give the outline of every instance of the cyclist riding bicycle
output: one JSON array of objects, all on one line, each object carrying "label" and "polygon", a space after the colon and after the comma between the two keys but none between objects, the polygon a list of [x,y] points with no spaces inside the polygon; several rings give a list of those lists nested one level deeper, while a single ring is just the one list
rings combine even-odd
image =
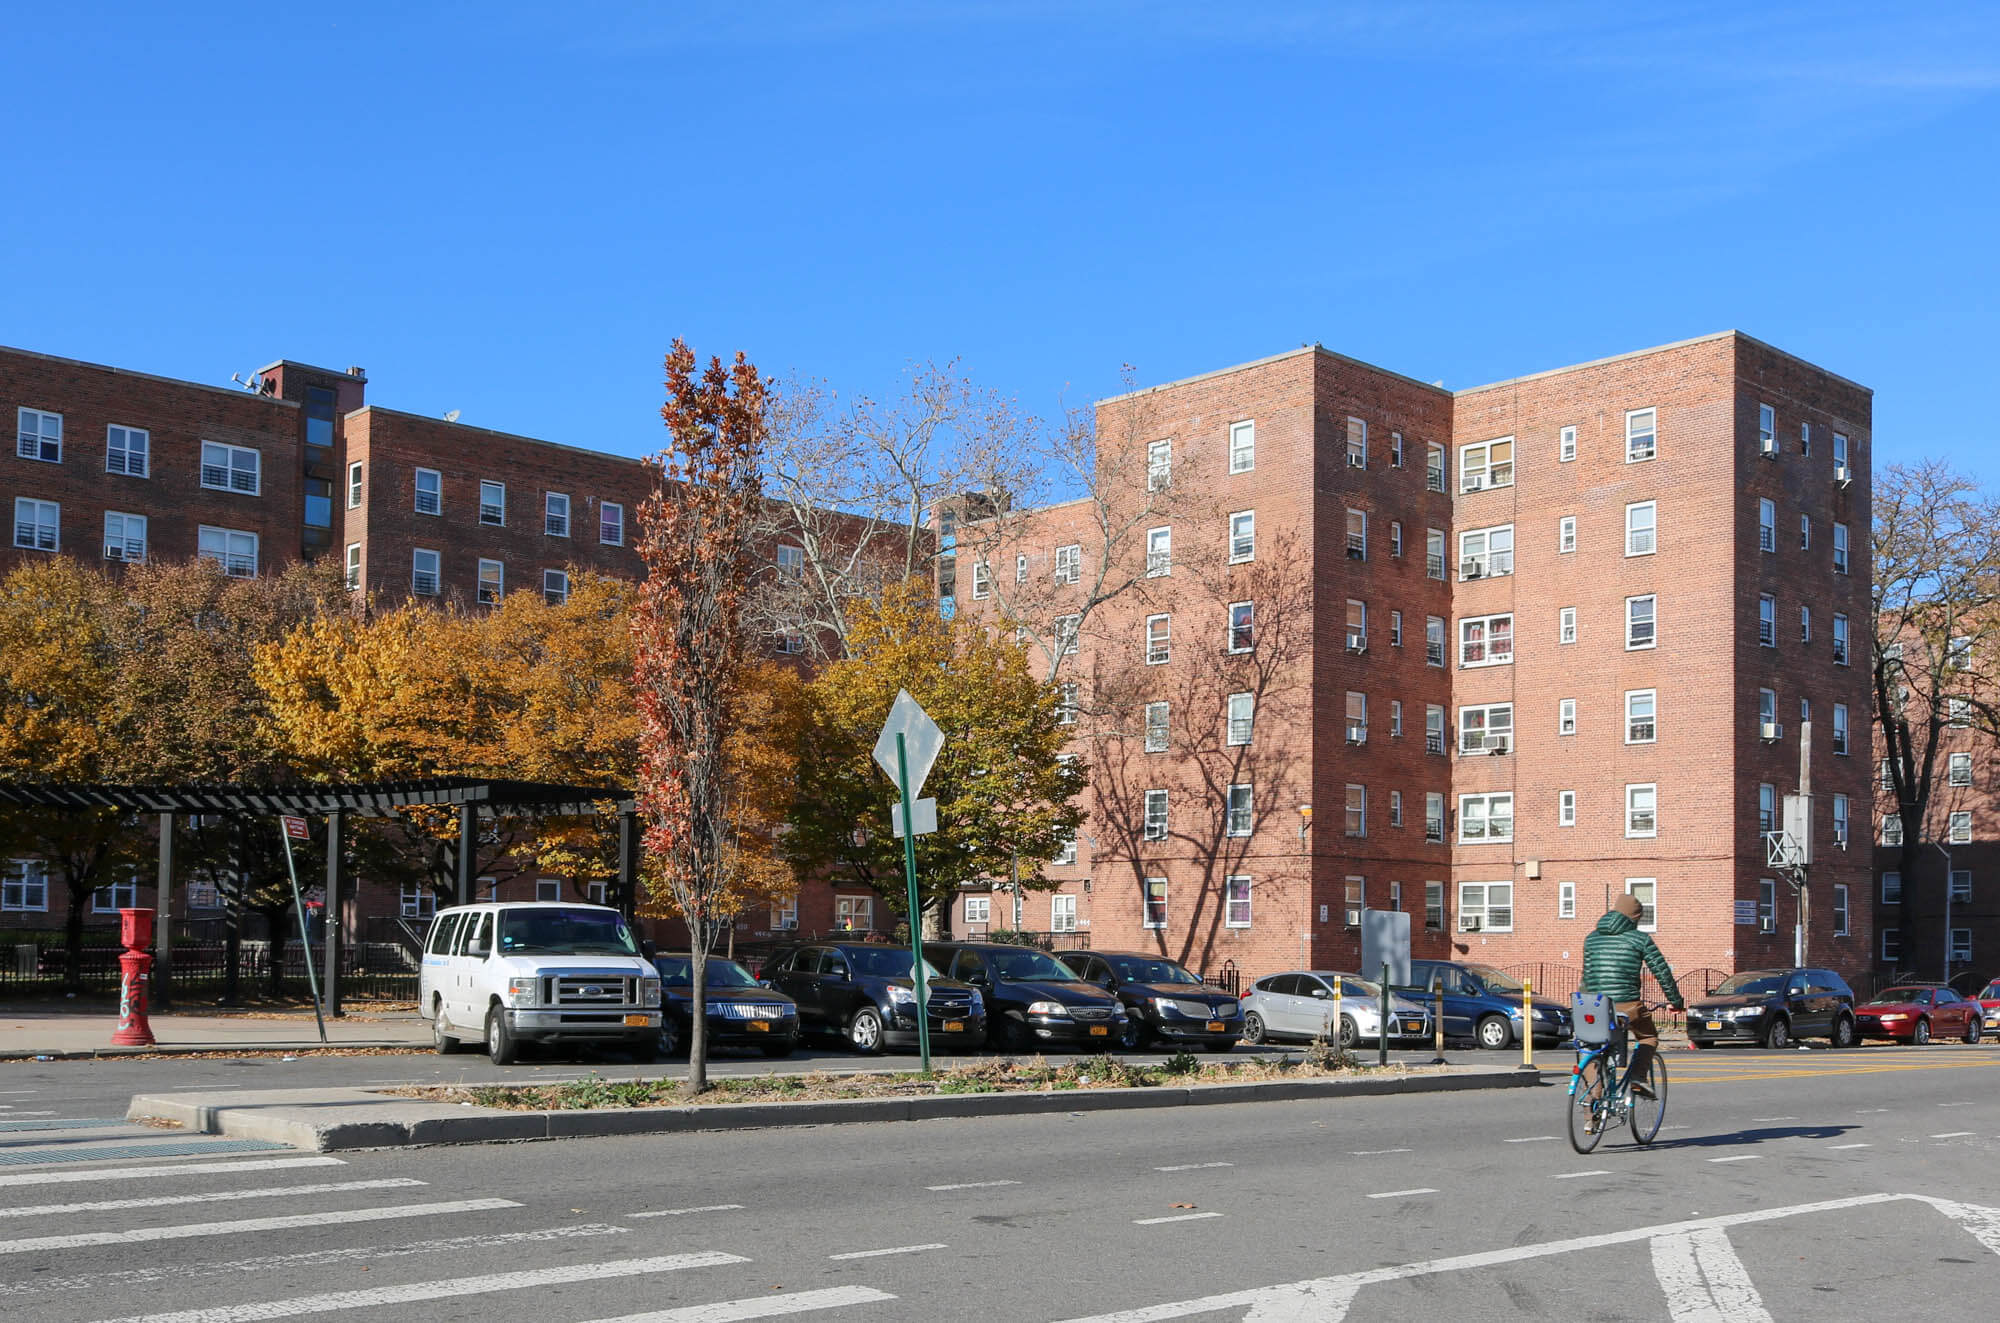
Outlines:
[{"label": "cyclist riding bicycle", "polygon": [[1642,965],[1656,976],[1670,1008],[1678,1012],[1684,1005],[1670,966],[1650,936],[1637,928],[1642,906],[1632,894],[1619,896],[1584,943],[1580,991],[1608,995],[1618,1013],[1626,1016],[1636,1046],[1623,1084],[1639,1096],[1651,1098],[1651,1091],[1644,1083],[1658,1046],[1657,1026],[1641,998]]}]

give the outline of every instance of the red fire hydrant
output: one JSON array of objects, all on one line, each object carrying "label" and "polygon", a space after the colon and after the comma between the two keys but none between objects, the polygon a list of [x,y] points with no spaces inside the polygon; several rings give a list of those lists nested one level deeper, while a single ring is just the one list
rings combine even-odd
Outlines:
[{"label": "red fire hydrant", "polygon": [[119,956],[122,976],[118,1027],[111,1040],[115,1046],[148,1046],[156,1042],[147,1019],[147,1003],[152,957],[147,949],[152,941],[155,911],[149,908],[121,909],[121,944],[127,949]]}]

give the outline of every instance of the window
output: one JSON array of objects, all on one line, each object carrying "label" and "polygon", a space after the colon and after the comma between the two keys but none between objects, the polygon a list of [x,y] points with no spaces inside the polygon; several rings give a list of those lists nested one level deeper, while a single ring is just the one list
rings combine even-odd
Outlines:
[{"label": "window", "polygon": [[362,585],[362,548],[360,543],[351,543],[345,547],[345,585],[349,591],[358,591]]},{"label": "window", "polygon": [[351,462],[347,467],[346,508],[355,510],[361,506],[364,489],[363,462]]},{"label": "window", "polygon": [[53,552],[59,549],[59,524],[60,508],[58,503],[28,498],[16,498],[13,545],[18,548]]},{"label": "window", "polygon": [[1251,471],[1254,467],[1255,437],[1255,425],[1253,421],[1241,421],[1231,425],[1229,432],[1229,472],[1233,474]]},{"label": "window", "polygon": [[1514,531],[1512,524],[1488,529],[1472,530],[1461,534],[1459,577],[1461,581],[1513,574]]},{"label": "window", "polygon": [[201,525],[198,530],[197,556],[218,561],[229,577],[253,578],[257,576],[259,561],[259,538],[255,533]]},{"label": "window", "polygon": [[1391,521],[1390,528],[1390,540],[1392,557],[1401,558],[1404,552],[1403,529],[1401,521]]},{"label": "window", "polygon": [[1577,448],[1577,426],[1562,426],[1559,431],[1559,462],[1571,462],[1576,458]]},{"label": "window", "polygon": [[62,431],[62,414],[22,407],[17,409],[17,456],[26,459],[54,463],[61,463]]},{"label": "window", "polygon": [[1399,469],[1405,466],[1405,449],[1403,435],[1399,432],[1391,432],[1390,454],[1392,467]]},{"label": "window", "polygon": [[1626,598],[1626,650],[1635,650],[1655,647],[1657,642],[1656,623],[1656,596],[1649,594]]},{"label": "window", "polygon": [[1058,651],[1058,656],[1075,655],[1080,648],[1080,628],[1081,616],[1076,614],[1057,616],[1054,621],[1054,636]]},{"label": "window", "polygon": [[1849,730],[1848,709],[1845,704],[1834,704],[1833,709],[1833,721],[1832,746],[1834,754],[1838,756],[1848,756],[1849,752],[1848,730]]},{"label": "window", "polygon": [[777,651],[783,655],[793,655],[802,654],[805,650],[805,640],[803,635],[796,630],[787,629],[777,632]]},{"label": "window", "polygon": [[104,534],[103,555],[107,559],[141,563],[146,559],[148,522],[147,516],[118,512],[107,512],[104,517]]},{"label": "window", "polygon": [[1878,764],[1880,783],[1882,790],[1894,790],[1894,777],[1890,759],[1884,757]]},{"label": "window", "polygon": [[1460,795],[1459,800],[1459,839],[1461,843],[1490,843],[1507,842],[1513,840],[1513,796],[1511,792],[1486,794]]},{"label": "window", "polygon": [[1251,877],[1242,875],[1230,875],[1225,878],[1225,926],[1229,928],[1247,928],[1251,926]]},{"label": "window", "polygon": [[1026,554],[1016,554],[1015,577],[1017,583],[1025,583],[1028,577],[1029,559]]},{"label": "window", "polygon": [[477,600],[480,604],[488,605],[498,604],[504,592],[504,567],[501,561],[480,558],[478,562]]},{"label": "window", "polygon": [[1493,882],[1489,883],[1460,883],[1459,888],[1459,931],[1484,931],[1509,932],[1512,928],[1512,882]]},{"label": "window", "polygon": [[1248,652],[1254,648],[1254,604],[1250,602],[1230,603],[1228,610],[1228,627],[1227,648],[1230,653]]},{"label": "window", "polygon": [[1443,667],[1445,663],[1446,635],[1445,621],[1441,618],[1427,616],[1425,630],[1426,652],[1426,665]]},{"label": "window", "polygon": [[1773,738],[1781,732],[1776,723],[1776,696],[1773,690],[1761,687],[1758,692],[1758,721],[1761,734],[1768,734]]},{"label": "window", "polygon": [[1057,855],[1051,862],[1056,865],[1073,866],[1077,861],[1077,840],[1075,836],[1071,836],[1061,844]]},{"label": "window", "polygon": [[1626,462],[1630,463],[1653,459],[1656,454],[1656,437],[1657,415],[1654,407],[1627,412],[1626,417]]},{"label": "window", "polygon": [[1077,682],[1063,682],[1058,689],[1058,701],[1056,707],[1057,724],[1065,726],[1076,725],[1079,713],[1079,688]]},{"label": "window", "polygon": [[1166,752],[1169,740],[1169,703],[1162,701],[1146,703],[1144,710],[1144,749],[1146,753]]},{"label": "window", "polygon": [[1574,827],[1576,819],[1576,806],[1577,800],[1576,791],[1567,789],[1558,791],[1558,827]]},{"label": "window", "polygon": [[1564,645],[1573,644],[1577,641],[1577,607],[1564,607],[1559,610],[1559,643]]},{"label": "window", "polygon": [[419,548],[412,551],[412,579],[411,588],[413,595],[424,596],[436,595],[439,591],[440,557],[439,551]]},{"label": "window", "polygon": [[1430,754],[1443,754],[1445,750],[1445,710],[1441,705],[1426,705],[1426,752]]},{"label": "window", "polygon": [[137,888],[136,877],[122,882],[114,882],[109,885],[95,889],[92,895],[92,911],[100,914],[115,913],[122,909],[137,907]]},{"label": "window", "polygon": [[1885,871],[1880,876],[1880,903],[1885,906],[1900,905],[1902,898],[1901,873],[1894,871]]},{"label": "window", "polygon": [[1972,930],[1968,928],[1951,928],[1949,936],[1948,960],[1953,963],[1969,963],[1972,958]]},{"label": "window", "polygon": [[1800,631],[1802,644],[1810,644],[1812,632],[1811,619],[1811,611],[1809,605],[1802,604],[1800,608]]},{"label": "window", "polygon": [[1426,882],[1424,886],[1425,890],[1425,905],[1424,928],[1436,931],[1444,926],[1444,899],[1445,887],[1443,882]]},{"label": "window", "polygon": [[1652,837],[1657,835],[1657,786],[1651,783],[1626,785],[1626,824],[1625,835],[1629,838]]},{"label": "window", "polygon": [[1446,453],[1445,447],[1436,443],[1428,443],[1427,448],[1426,490],[1442,493],[1445,489],[1445,475]]},{"label": "window", "polygon": [[1832,889],[1832,914],[1833,936],[1842,937],[1850,935],[1849,907],[1849,887],[1845,884],[1833,884]]},{"label": "window", "polygon": [[1776,454],[1778,450],[1776,435],[1775,410],[1773,406],[1760,403],[1758,407],[1758,433],[1759,453],[1768,454]]},{"label": "window", "polygon": [[1833,435],[1833,461],[1837,471],[1844,470],[1848,467],[1848,437],[1835,431]]},{"label": "window", "polygon": [[1344,814],[1344,836],[1357,837],[1366,837],[1366,787],[1358,784],[1347,784],[1345,788]]},{"label": "window", "polygon": [[1346,419],[1347,461],[1350,468],[1363,469],[1367,468],[1367,425],[1365,421],[1351,416]]},{"label": "window", "polygon": [[1346,511],[1346,543],[1347,555],[1351,558],[1363,560],[1367,559],[1367,515],[1365,511],[1349,508]]},{"label": "window", "polygon": [[1514,485],[1514,438],[1510,436],[1458,448],[1458,489],[1462,492],[1484,491],[1487,487],[1510,487]]},{"label": "window", "polygon": [[776,566],[781,576],[792,579],[799,579],[803,577],[804,565],[804,548],[787,544],[780,544],[776,549]]},{"label": "window", "polygon": [[1948,724],[1955,728],[1965,728],[1971,723],[1971,703],[1968,698],[1961,696],[1947,696],[1946,701],[1946,714]]},{"label": "window", "polygon": [[1563,516],[1559,521],[1558,551],[1562,554],[1574,553],[1577,545],[1577,521],[1575,516]]},{"label": "window", "polygon": [[435,915],[437,904],[437,895],[428,885],[420,883],[406,883],[400,887],[400,917],[416,919],[428,919]]},{"label": "window", "polygon": [[1393,609],[1390,614],[1390,642],[1392,647],[1401,647],[1403,643],[1402,611]]},{"label": "window", "polygon": [[1801,514],[1800,519],[1800,550],[1809,550],[1811,543],[1811,520],[1809,515]]},{"label": "window", "polygon": [[1893,965],[1900,961],[1901,955],[1900,930],[1896,928],[1884,928],[1880,929],[1881,959],[1883,963]]},{"label": "window", "polygon": [[1951,753],[1948,757],[1948,784],[1957,787],[1969,787],[1972,783],[1971,753]]},{"label": "window", "polygon": [[1769,783],[1761,783],[1758,789],[1758,828],[1760,835],[1768,834],[1776,829],[1777,814],[1775,786]]},{"label": "window", "polygon": [[1056,933],[1072,933],[1076,931],[1076,897],[1069,895],[1055,895],[1049,897],[1049,931]]},{"label": "window", "polygon": [[976,559],[973,565],[972,584],[972,595],[975,600],[985,600],[990,596],[991,586],[990,569],[986,562]]},{"label": "window", "polygon": [[1833,617],[1833,657],[1836,664],[1849,665],[1849,620],[1845,614],[1836,613]]},{"label": "window", "polygon": [[418,467],[414,472],[414,507],[416,514],[441,515],[441,474],[436,470]]},{"label": "window", "polygon": [[1776,535],[1775,506],[1773,501],[1767,498],[1760,498],[1758,504],[1758,541],[1759,549],[1764,552],[1776,552]]},{"label": "window", "polygon": [[1389,825],[1393,827],[1399,827],[1403,826],[1402,805],[1402,795],[1400,790],[1392,790],[1390,794],[1389,813]]},{"label": "window", "polygon": [[1944,661],[1945,668],[1952,670],[1964,670],[1970,668],[1972,641],[1971,636],[1952,636],[1948,641]]},{"label": "window", "polygon": [[201,447],[200,487],[256,495],[261,491],[259,451],[252,449],[203,440]]},{"label": "window", "polygon": [[1574,736],[1577,730],[1577,700],[1571,698],[1559,699],[1559,709],[1558,732],[1559,736]]},{"label": "window", "polygon": [[1558,919],[1574,919],[1576,915],[1576,883],[1572,881],[1559,882],[1558,901]]},{"label": "window", "polygon": [[1649,933],[1656,930],[1656,880],[1651,878],[1627,878],[1625,891],[1640,902],[1641,913],[1636,923],[1640,931]]},{"label": "window", "polygon": [[1769,594],[1760,594],[1758,608],[1758,643],[1764,647],[1776,647],[1776,614],[1774,597]]},{"label": "window", "polygon": [[506,491],[504,483],[488,480],[481,480],[479,486],[479,522],[483,525],[504,526],[506,522]]},{"label": "window", "polygon": [[1835,572],[1846,575],[1849,571],[1849,561],[1848,528],[1845,523],[1834,523],[1833,528],[1833,565]]},{"label": "window", "polygon": [[1232,564],[1252,561],[1255,555],[1254,511],[1232,513],[1229,518],[1229,560]]},{"label": "window", "polygon": [[1056,547],[1053,558],[1053,577],[1055,582],[1074,584],[1080,581],[1081,548],[1079,543]]},{"label": "window", "polygon": [[1167,879],[1162,877],[1149,877],[1145,879],[1144,912],[1143,926],[1149,929],[1164,929],[1167,925]]},{"label": "window", "polygon": [[1365,602],[1357,599],[1348,599],[1346,606],[1346,638],[1348,651],[1358,653],[1365,652],[1367,645],[1367,607]]},{"label": "window", "polygon": [[1164,789],[1149,789],[1144,792],[1143,839],[1149,841],[1161,841],[1166,839],[1168,827],[1168,791]]},{"label": "window", "polygon": [[1159,491],[1167,489],[1171,482],[1171,441],[1162,439],[1149,443],[1147,449],[1147,491]]},{"label": "window", "polygon": [[964,919],[969,924],[984,925],[990,923],[991,903],[991,896],[967,896],[964,902]]},{"label": "window", "polygon": [[1365,692],[1347,691],[1345,698],[1346,734],[1347,743],[1355,745],[1364,744],[1368,736],[1367,699]]},{"label": "window", "polygon": [[1362,912],[1366,907],[1366,885],[1364,876],[1349,875],[1345,878],[1343,911],[1344,925],[1349,928],[1359,928]]},{"label": "window", "polygon": [[1845,846],[1849,839],[1849,816],[1848,811],[1849,803],[1847,795],[1835,794],[1833,798],[1833,839],[1836,845]]},{"label": "window", "polygon": [[1444,795],[1440,792],[1425,792],[1425,841],[1438,844],[1444,840],[1445,818]]},{"label": "window", "polygon": [[1513,730],[1512,703],[1481,706],[1462,706],[1459,710],[1459,753],[1467,755],[1486,753],[1505,753],[1511,749]]},{"label": "window", "polygon": [[1231,746],[1248,745],[1251,741],[1254,728],[1254,693],[1240,692],[1229,695],[1227,701],[1227,743]]},{"label": "window", "polygon": [[1390,707],[1390,737],[1401,737],[1403,733],[1403,706],[1401,700],[1391,700]]},{"label": "window", "polygon": [[1253,822],[1253,787],[1247,784],[1233,784],[1228,787],[1226,806],[1226,835],[1233,837],[1245,837],[1251,835]]},{"label": "window", "polygon": [[1171,658],[1170,615],[1159,614],[1147,617],[1145,628],[1145,660],[1148,665],[1166,664]]},{"label": "window", "polygon": [[560,569],[544,569],[543,574],[543,597],[550,606],[563,606],[568,600],[570,588],[568,572]]},{"label": "window", "polygon": [[[622,504],[610,502],[601,502],[599,508],[599,540],[602,545],[623,546],[625,541],[624,524],[624,510]],[[803,562],[801,550],[801,567]]]},{"label": "window", "polygon": [[38,859],[14,859],[7,861],[4,873],[0,873],[0,911],[29,912],[45,912],[48,907],[48,884],[46,863]]},{"label": "window", "polygon": [[1885,814],[1882,819],[1882,845],[1887,846],[1900,846],[1903,842],[1903,834],[1900,814]]},{"label": "window", "polygon": [[1972,898],[1972,874],[1970,870],[1955,869],[1950,872],[1949,889],[1949,897],[1953,903],[1969,902]]},{"label": "window", "polygon": [[1171,527],[1157,527],[1148,530],[1146,537],[1146,577],[1162,577],[1170,574],[1172,566]]},{"label": "window", "polygon": [[1652,501],[1628,504],[1625,509],[1626,546],[1625,551],[1626,556],[1651,555],[1656,549],[1657,517],[1657,503]]},{"label": "window", "polygon": [[1802,421],[1800,425],[1800,443],[1802,455],[1809,457],[1811,453],[1811,423]]},{"label": "window", "polygon": [[867,931],[873,928],[873,897],[849,896],[835,896],[834,928],[848,931]]},{"label": "window", "polygon": [[1465,618],[1460,621],[1460,664],[1462,668],[1512,663],[1513,616],[1509,614]]},{"label": "window", "polygon": [[1774,879],[1759,879],[1755,913],[1759,932],[1774,933],[1776,929],[1776,883]]},{"label": "window", "polygon": [[1971,825],[1972,815],[1970,811],[1952,811],[1948,818],[1948,841],[1952,844],[1963,844],[1970,843],[1972,836]]},{"label": "window", "polygon": [[142,478],[149,476],[150,436],[148,430],[110,424],[107,429],[106,472]]},{"label": "window", "polygon": [[1625,692],[1625,744],[1643,744],[1656,742],[1656,690],[1644,689]]},{"label": "window", "polygon": [[570,497],[565,493],[550,491],[545,493],[545,536],[566,538],[570,536]]},{"label": "window", "polygon": [[1432,579],[1442,581],[1445,577],[1445,535],[1442,530],[1426,529],[1426,576]]}]

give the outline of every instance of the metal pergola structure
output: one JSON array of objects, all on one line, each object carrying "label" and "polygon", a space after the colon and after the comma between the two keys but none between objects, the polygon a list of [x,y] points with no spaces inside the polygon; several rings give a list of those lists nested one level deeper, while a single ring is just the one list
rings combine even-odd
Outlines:
[{"label": "metal pergola structure", "polygon": [[458,825],[456,896],[459,904],[473,901],[473,856],[482,812],[489,817],[591,817],[617,815],[619,838],[617,903],[629,919],[636,905],[639,841],[636,801],[630,789],[574,786],[501,779],[445,777],[380,783],[303,783],[290,785],[212,784],[67,784],[0,781],[0,807],[80,812],[102,809],[159,816],[154,982],[156,1004],[164,1005],[171,980],[171,905],[175,819],[181,814],[276,818],[286,816],[327,818],[325,906],[323,1013],[341,1015],[339,974],[342,937],[338,918],[342,883],[341,844],[347,818],[390,818],[411,807],[454,810]]}]

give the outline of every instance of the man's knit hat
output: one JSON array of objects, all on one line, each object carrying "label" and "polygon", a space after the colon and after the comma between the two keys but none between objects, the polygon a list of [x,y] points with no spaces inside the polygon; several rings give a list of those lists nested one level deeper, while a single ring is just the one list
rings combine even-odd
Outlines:
[{"label": "man's knit hat", "polygon": [[1611,908],[1636,922],[1642,915],[1642,905],[1634,895],[1626,894],[1618,897]]}]

